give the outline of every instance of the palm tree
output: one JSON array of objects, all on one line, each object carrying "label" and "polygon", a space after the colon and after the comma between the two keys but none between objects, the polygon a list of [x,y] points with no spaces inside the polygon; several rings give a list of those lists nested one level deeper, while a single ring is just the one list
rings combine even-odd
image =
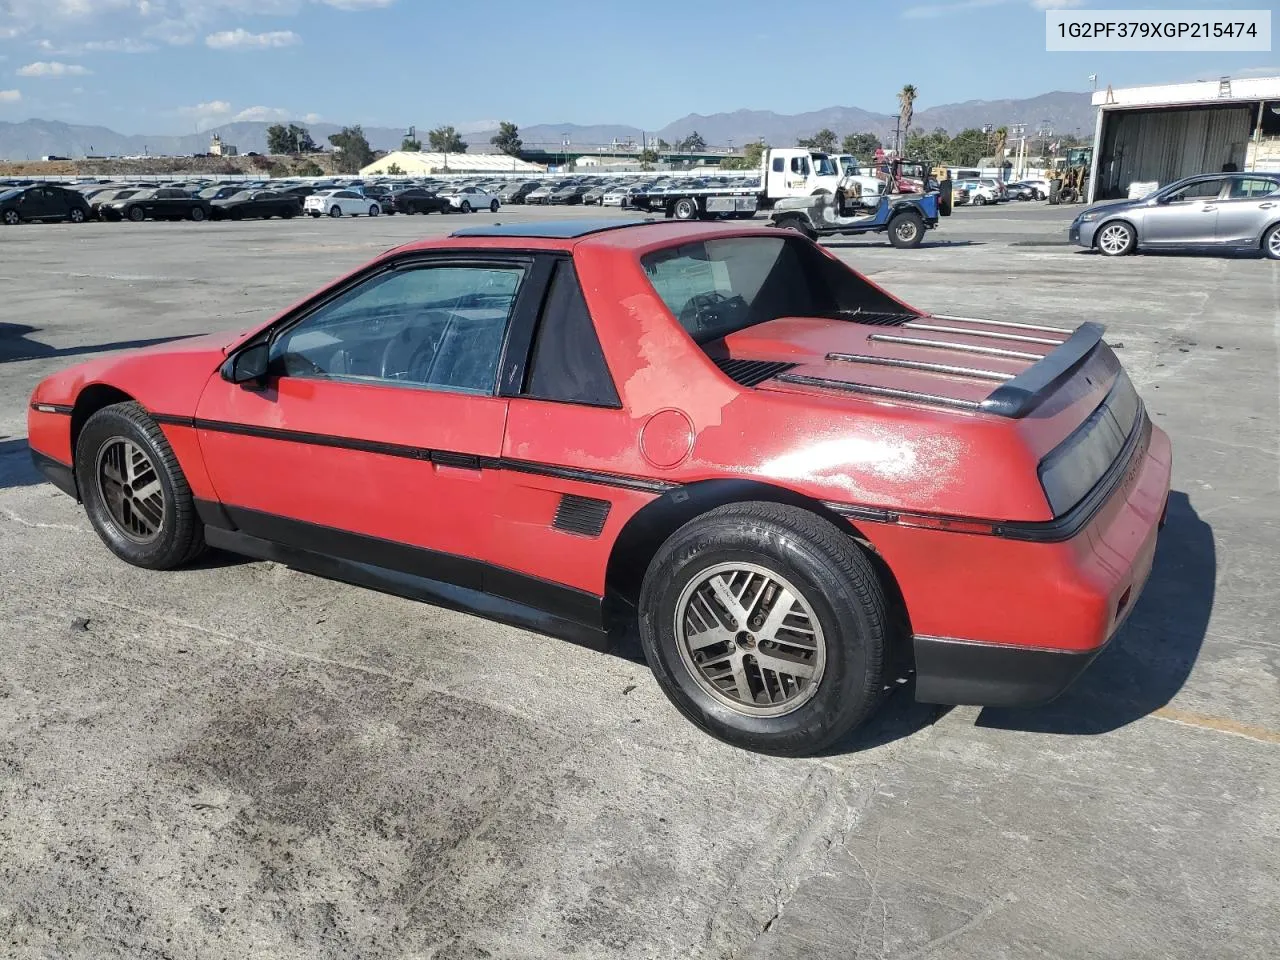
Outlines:
[{"label": "palm tree", "polygon": [[900,108],[900,124],[901,128],[900,143],[905,143],[913,114],[913,105],[917,95],[917,91],[914,85],[906,84],[897,96]]},{"label": "palm tree", "polygon": [[996,168],[1001,167],[1008,136],[1008,129],[1004,126],[1000,126],[994,132],[993,154]]}]

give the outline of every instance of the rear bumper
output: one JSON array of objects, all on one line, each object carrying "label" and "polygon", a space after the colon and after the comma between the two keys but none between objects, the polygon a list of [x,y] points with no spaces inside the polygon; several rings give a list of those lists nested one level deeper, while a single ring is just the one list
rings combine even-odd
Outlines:
[{"label": "rear bumper", "polygon": [[913,642],[916,676],[916,699],[924,703],[963,704],[990,706],[1032,706],[1050,701],[1067,689],[1106,647],[1081,652],[1023,647],[915,635]]}]

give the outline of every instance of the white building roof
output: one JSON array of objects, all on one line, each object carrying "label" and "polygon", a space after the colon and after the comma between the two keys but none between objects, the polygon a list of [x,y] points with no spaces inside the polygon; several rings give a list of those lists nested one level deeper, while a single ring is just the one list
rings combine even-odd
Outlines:
[{"label": "white building roof", "polygon": [[359,171],[361,175],[371,175],[384,174],[390,166],[398,166],[406,175],[419,176],[446,170],[451,173],[536,173],[546,171],[543,166],[502,154],[487,154],[419,152],[394,151]]},{"label": "white building roof", "polygon": [[1223,104],[1243,101],[1280,100],[1280,75],[1275,77],[1225,78],[1187,83],[1144,86],[1094,91],[1091,104],[1104,109],[1150,106],[1154,107],[1212,103]]}]

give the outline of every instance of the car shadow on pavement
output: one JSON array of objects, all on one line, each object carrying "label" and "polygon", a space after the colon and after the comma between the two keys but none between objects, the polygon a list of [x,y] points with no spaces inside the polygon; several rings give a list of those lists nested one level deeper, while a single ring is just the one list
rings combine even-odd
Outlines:
[{"label": "car shadow on pavement", "polygon": [[1198,516],[1184,492],[1170,492],[1166,527],[1161,531],[1152,573],[1134,610],[1106,650],[1060,698],[1039,708],[986,708],[978,715],[977,726],[1034,732],[1082,735],[1106,733],[1131,723],[1167,705],[1185,683],[1198,656],[1205,637],[1215,595],[1217,563],[1212,527]]},{"label": "car shadow on pavement", "polygon": [[38,332],[38,328],[25,325],[0,322],[0,363],[75,356],[145,347],[189,338],[201,334],[187,334],[183,335],[56,348],[29,338],[29,334]]},{"label": "car shadow on pavement", "polygon": [[[849,241],[836,241],[824,240],[820,241],[822,246],[832,248],[883,248],[891,245],[882,239],[861,242]],[[938,241],[922,241],[916,249],[963,247],[986,245],[985,241],[963,240],[940,240]]]},{"label": "car shadow on pavement", "polygon": [[32,486],[45,482],[44,478],[35,468],[30,457],[28,443],[25,438],[12,438],[0,436],[0,489]]}]

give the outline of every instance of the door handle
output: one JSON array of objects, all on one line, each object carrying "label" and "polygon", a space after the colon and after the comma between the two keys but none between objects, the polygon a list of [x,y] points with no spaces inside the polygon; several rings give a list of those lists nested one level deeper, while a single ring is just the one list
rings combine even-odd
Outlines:
[{"label": "door handle", "polygon": [[1216,206],[1206,206],[1202,208],[1202,212],[1212,212],[1216,211]]},{"label": "door handle", "polygon": [[1259,209],[1270,209],[1276,205],[1272,202],[1264,202],[1259,205]]}]

